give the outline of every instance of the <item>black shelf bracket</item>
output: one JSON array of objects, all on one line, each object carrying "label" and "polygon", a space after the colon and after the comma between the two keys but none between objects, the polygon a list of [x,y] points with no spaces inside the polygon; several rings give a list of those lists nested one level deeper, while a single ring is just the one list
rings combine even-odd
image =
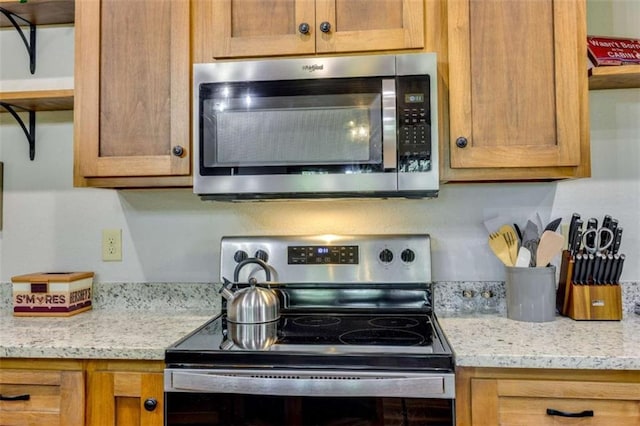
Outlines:
[{"label": "black shelf bracket", "polygon": [[[10,21],[21,37],[29,55],[30,63],[30,70],[31,74],[35,74],[36,64],[36,25],[16,14],[10,11],[0,7],[0,12]],[[28,41],[21,27],[16,20],[17,19],[29,26],[29,41]]]},{"label": "black shelf bracket", "polygon": [[[33,161],[35,157],[35,137],[36,131],[35,127],[36,123],[36,113],[34,110],[30,110],[14,105],[4,102],[0,101],[0,106],[6,109],[15,119],[21,127],[27,139],[29,146],[29,156],[31,161]],[[28,130],[24,122],[16,110],[16,108],[28,113],[29,117],[29,128]]]}]

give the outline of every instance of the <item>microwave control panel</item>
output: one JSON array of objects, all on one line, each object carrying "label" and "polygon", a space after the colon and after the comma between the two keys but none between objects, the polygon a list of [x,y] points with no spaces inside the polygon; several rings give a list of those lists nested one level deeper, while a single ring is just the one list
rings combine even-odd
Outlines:
[{"label": "microwave control panel", "polygon": [[398,171],[403,172],[425,172],[431,170],[431,125],[430,102],[430,83],[428,74],[418,76],[400,76],[396,78],[396,89],[397,97],[396,102],[398,130],[397,138],[398,142]]}]

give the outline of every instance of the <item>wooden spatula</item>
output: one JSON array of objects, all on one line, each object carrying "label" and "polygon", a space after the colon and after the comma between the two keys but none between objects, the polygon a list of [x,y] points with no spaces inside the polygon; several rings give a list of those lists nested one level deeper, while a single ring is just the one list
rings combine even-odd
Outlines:
[{"label": "wooden spatula", "polygon": [[539,242],[536,254],[536,267],[546,267],[549,263],[562,249],[564,245],[564,238],[561,234],[551,231],[544,231]]},{"label": "wooden spatula", "polygon": [[518,253],[518,248],[519,242],[518,237],[516,232],[512,225],[504,225],[500,227],[498,233],[503,234],[505,240],[509,248],[509,253],[511,261],[511,266],[515,265],[517,259]]},{"label": "wooden spatula", "polygon": [[513,266],[514,262],[512,261],[510,256],[509,247],[503,235],[504,234],[496,233],[498,232],[490,234],[488,243],[490,247],[494,253],[505,265],[509,266]]}]

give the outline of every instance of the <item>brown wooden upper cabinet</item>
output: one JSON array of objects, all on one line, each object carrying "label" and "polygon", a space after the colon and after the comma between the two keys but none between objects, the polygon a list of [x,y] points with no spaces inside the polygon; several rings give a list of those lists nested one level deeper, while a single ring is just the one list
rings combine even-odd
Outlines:
[{"label": "brown wooden upper cabinet", "polygon": [[190,170],[190,0],[76,0],[75,39],[75,85],[74,130],[75,147],[74,164],[74,181],[77,186],[99,186],[116,187],[139,186],[187,186],[191,185]]},{"label": "brown wooden upper cabinet", "polygon": [[590,176],[588,116],[588,82],[586,70],[586,14],[584,0],[553,1],[549,0],[509,1],[503,0],[449,0],[447,4],[448,32],[450,134],[444,148],[442,178],[450,181],[551,179]]},{"label": "brown wooden upper cabinet", "polygon": [[422,0],[228,0],[196,1],[194,17],[208,21],[208,25],[203,22],[203,28],[207,28],[206,38],[210,38],[210,55],[204,61],[215,58],[265,56],[403,49],[424,47],[424,5]]}]

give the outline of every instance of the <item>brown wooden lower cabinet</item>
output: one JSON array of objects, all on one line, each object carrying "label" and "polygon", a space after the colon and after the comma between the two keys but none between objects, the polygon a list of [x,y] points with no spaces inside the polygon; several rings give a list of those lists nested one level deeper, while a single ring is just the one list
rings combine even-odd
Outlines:
[{"label": "brown wooden lower cabinet", "polygon": [[640,425],[640,371],[566,370],[544,369],[505,369],[459,368],[456,372],[456,422],[457,426],[468,425],[540,425],[598,425],[607,426]]},{"label": "brown wooden lower cabinet", "polygon": [[160,362],[115,362],[98,361],[87,363],[88,375],[87,426],[162,426],[164,408],[163,403],[163,372],[164,364]]},{"label": "brown wooden lower cabinet", "polygon": [[83,426],[85,422],[85,397],[84,374],[81,363],[70,363],[60,364],[55,361],[29,362],[13,362],[9,360],[0,360],[0,424],[15,426]]}]

